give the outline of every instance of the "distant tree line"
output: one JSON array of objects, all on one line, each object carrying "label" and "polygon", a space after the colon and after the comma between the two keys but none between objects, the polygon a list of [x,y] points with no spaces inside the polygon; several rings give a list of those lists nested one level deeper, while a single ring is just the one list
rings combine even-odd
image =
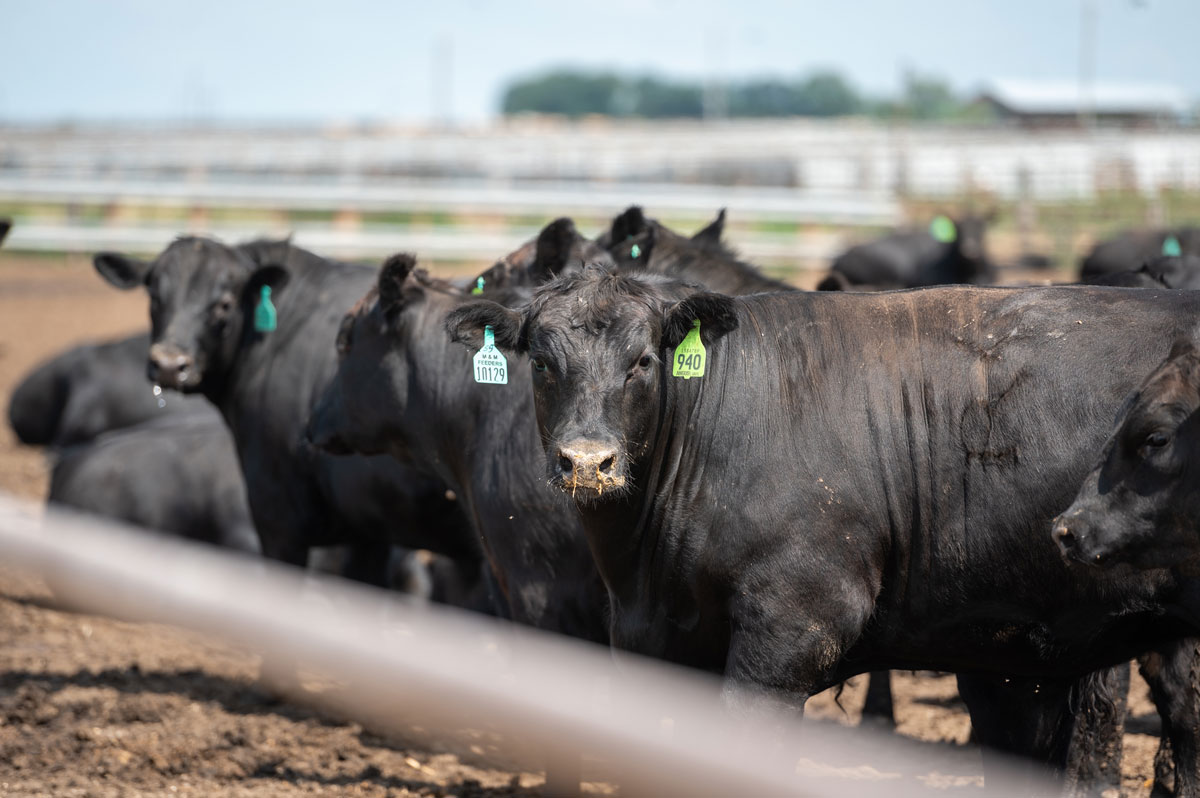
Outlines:
[{"label": "distant tree line", "polygon": [[574,118],[590,114],[629,118],[771,117],[794,116],[827,117],[859,114],[894,119],[940,120],[977,117],[988,112],[960,98],[944,80],[931,76],[909,73],[898,98],[874,98],[866,96],[834,71],[818,71],[794,80],[767,78],[708,86],[686,81],[674,81],[651,76],[630,77],[611,73],[559,69],[515,81],[503,92],[502,109],[503,114],[534,113],[558,114]]}]

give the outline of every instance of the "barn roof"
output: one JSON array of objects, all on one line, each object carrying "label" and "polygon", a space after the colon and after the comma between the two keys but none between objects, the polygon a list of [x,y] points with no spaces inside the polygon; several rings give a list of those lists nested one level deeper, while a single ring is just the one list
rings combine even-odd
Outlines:
[{"label": "barn roof", "polygon": [[1184,115],[1192,108],[1192,101],[1185,92],[1173,86],[1162,84],[1118,82],[1096,82],[1086,91],[1091,101],[1085,106],[1082,102],[1083,95],[1078,81],[993,80],[981,93],[981,97],[1018,114],[1077,114],[1085,110],[1097,114]]}]

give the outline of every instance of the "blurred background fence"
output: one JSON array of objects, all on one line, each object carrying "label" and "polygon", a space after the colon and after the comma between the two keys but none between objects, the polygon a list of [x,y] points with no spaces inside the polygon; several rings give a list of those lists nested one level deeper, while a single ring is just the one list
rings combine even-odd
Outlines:
[{"label": "blurred background fence", "polygon": [[744,255],[778,273],[821,268],[846,244],[897,224],[921,224],[938,211],[995,211],[992,253],[1003,262],[1035,252],[1066,268],[1095,238],[1127,226],[1186,223],[1200,219],[1200,132],[1180,128],[1031,130],[1016,126],[922,125],[857,119],[816,120],[638,121],[587,118],[575,121],[519,117],[478,128],[405,128],[383,124],[315,127],[120,126],[0,127],[0,213],[17,219],[9,245],[16,250],[87,252],[105,248],[154,253],[180,232],[209,232],[228,239],[294,233],[298,243],[330,255],[371,258],[406,249],[446,268],[484,264],[518,245],[554,216],[572,215],[586,233],[596,233],[622,208],[636,202],[668,224],[689,230],[705,223],[721,207],[729,208],[728,238]]}]

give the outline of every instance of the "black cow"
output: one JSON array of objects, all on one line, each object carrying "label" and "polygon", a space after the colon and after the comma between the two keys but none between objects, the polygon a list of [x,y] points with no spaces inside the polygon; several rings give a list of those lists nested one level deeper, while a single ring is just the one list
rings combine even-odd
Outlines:
[{"label": "black cow", "polygon": [[1177,341],[1167,357],[1127,399],[1112,433],[1102,447],[1099,463],[1086,476],[1073,503],[1055,521],[1053,533],[1064,556],[1084,564],[1106,567],[1125,562],[1143,569],[1178,567],[1185,564],[1194,571],[1200,552],[1200,353],[1188,337]]},{"label": "black cow", "polygon": [[584,262],[609,261],[607,253],[598,243],[587,239],[578,233],[572,219],[564,217],[555,220],[543,228],[535,238],[500,259],[469,284],[476,294],[480,291],[490,292],[535,287],[566,271],[581,268]]},{"label": "black cow", "polygon": [[[303,565],[312,546],[355,544],[360,555],[350,574],[379,585],[386,581],[389,543],[432,550],[462,560],[482,557],[472,531],[445,486],[389,458],[335,457],[313,450],[303,439],[304,427],[312,408],[337,366],[332,342],[342,313],[374,282],[373,270],[322,258],[285,242],[258,242],[231,247],[209,238],[187,237],[177,239],[151,263],[108,252],[95,256],[95,267],[111,284],[127,289],[143,284],[150,295],[152,331],[148,370],[151,379],[165,388],[204,395],[220,410],[233,436],[246,482],[253,519],[266,557]],[[268,313],[266,294],[276,313]]]},{"label": "black cow", "polygon": [[75,347],[40,364],[19,383],[11,397],[8,410],[9,421],[19,440],[24,444],[60,447],[91,441],[103,432],[135,425],[151,419],[177,414],[200,415],[215,419],[218,415],[203,398],[186,396],[154,396],[145,377],[145,359],[149,344],[149,333],[141,333],[120,339]]},{"label": "black cow", "polygon": [[6,237],[12,226],[12,223],[10,219],[0,219],[0,245],[2,245]]},{"label": "black cow", "polygon": [[1200,228],[1185,226],[1171,229],[1127,230],[1096,244],[1087,256],[1083,258],[1080,265],[1080,280],[1085,282],[1097,276],[1137,269],[1142,263],[1164,254],[1164,244],[1169,237],[1173,237],[1179,245],[1181,255],[1200,255]]},{"label": "black cow", "polygon": [[1121,287],[1164,288],[1194,290],[1200,289],[1200,256],[1192,255],[1173,256],[1159,255],[1149,259],[1137,269],[1124,271],[1095,274],[1080,280],[1081,284]]},{"label": "black cow", "polygon": [[197,413],[168,416],[102,435],[90,444],[72,447],[63,452],[53,468],[48,502],[107,517],[118,518],[140,526],[249,552],[259,552],[259,545],[247,503],[246,490],[233,446],[222,420],[216,413]]},{"label": "black cow", "polygon": [[[446,325],[455,339],[477,347],[484,324],[492,327],[498,347],[531,359],[536,411],[550,479],[574,499],[612,601],[613,645],[723,673],[729,685],[769,690],[774,699],[801,706],[809,695],[856,673],[890,666],[956,671],[981,743],[1063,765],[1074,720],[1069,697],[1089,673],[1190,633],[1183,599],[1199,585],[1177,574],[1121,576],[1067,568],[1046,532],[1048,519],[1067,505],[1118,404],[1137,379],[1135,363],[1165,335],[1200,312],[1200,296],[1096,288],[942,288],[877,294],[797,293],[728,298],[681,284],[590,268],[542,287],[523,311],[477,300],[450,313]],[[696,322],[708,352],[703,378],[672,378],[677,356],[694,366],[696,357],[676,351]]]},{"label": "black cow", "polygon": [[456,492],[482,540],[495,577],[516,621],[606,643],[604,588],[596,572],[574,508],[544,481],[541,465],[542,453],[532,415],[532,392],[526,380],[516,379],[503,386],[475,384],[471,355],[448,341],[441,327],[446,313],[471,297],[467,293],[416,268],[412,255],[391,257],[380,270],[377,284],[345,318],[336,341],[341,357],[337,372],[313,413],[308,433],[315,445],[334,452],[390,453],[395,459],[445,482]]},{"label": "black cow", "polygon": [[715,220],[690,238],[678,234],[656,221],[646,218],[640,206],[632,206],[613,220],[609,230],[597,239],[597,244],[608,250],[621,271],[661,274],[700,283],[712,290],[731,295],[742,295],[764,292],[797,290],[788,284],[765,275],[756,267],[739,259],[722,241],[725,219],[724,208],[719,213]]},{"label": "black cow", "polygon": [[952,241],[939,240],[927,229],[901,230],[872,241],[853,246],[835,258],[831,266],[831,274],[818,285],[821,290],[843,290],[848,286],[871,286],[877,289],[909,288],[945,284],[982,284],[994,281],[996,270],[985,249],[985,230],[992,217],[965,216],[954,220]]}]

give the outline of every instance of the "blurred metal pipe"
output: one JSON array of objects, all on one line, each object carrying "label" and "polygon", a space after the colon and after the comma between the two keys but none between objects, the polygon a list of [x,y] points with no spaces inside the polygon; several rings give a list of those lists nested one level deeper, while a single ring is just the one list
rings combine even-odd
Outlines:
[{"label": "blurred metal pipe", "polygon": [[[411,738],[416,723],[429,735],[451,734],[465,727],[488,730],[500,751],[538,768],[545,762],[540,752],[585,752],[615,765],[627,795],[823,795],[898,796],[924,794],[961,776],[963,757],[949,757],[943,747],[812,722],[799,725],[793,715],[764,710],[749,717],[730,714],[719,697],[718,682],[708,676],[623,654],[616,669],[606,649],[441,608],[407,606],[393,594],[304,574],[296,570],[80,516],[74,516],[0,497],[0,556],[7,565],[43,574],[58,597],[72,607],[134,621],[166,622],[232,640],[276,662],[300,663],[336,678],[342,686],[321,698],[347,716],[399,730]],[[444,746],[446,737],[430,736]]]}]

